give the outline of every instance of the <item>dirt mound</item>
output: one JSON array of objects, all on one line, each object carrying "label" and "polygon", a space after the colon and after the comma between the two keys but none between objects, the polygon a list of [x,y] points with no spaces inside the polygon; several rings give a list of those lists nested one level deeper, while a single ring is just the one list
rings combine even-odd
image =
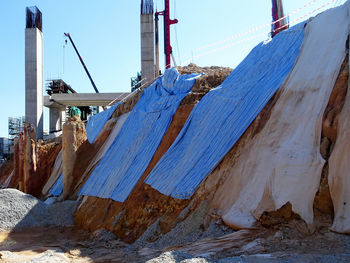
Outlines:
[{"label": "dirt mound", "polygon": [[217,76],[229,74],[231,73],[233,69],[228,67],[220,67],[218,66],[202,67],[195,65],[197,64],[191,63],[189,65],[181,67],[182,66],[178,66],[177,68],[180,74],[202,73],[204,73],[207,75],[217,75]]},{"label": "dirt mound", "polygon": [[233,70],[232,68],[224,67],[213,66],[209,67],[200,67],[192,63],[187,66],[181,67],[177,67],[178,70],[180,74],[202,73],[206,74],[201,77],[197,79],[192,89],[192,92],[197,93],[206,93],[211,89],[218,87],[227,77]]}]

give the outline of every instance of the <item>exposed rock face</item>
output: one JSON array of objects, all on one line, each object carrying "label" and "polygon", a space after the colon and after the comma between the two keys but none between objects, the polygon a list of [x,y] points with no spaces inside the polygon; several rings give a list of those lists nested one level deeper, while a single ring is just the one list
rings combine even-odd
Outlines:
[{"label": "exposed rock face", "polygon": [[329,159],[332,155],[334,147],[337,141],[339,125],[339,118],[343,109],[348,89],[349,69],[349,56],[348,54],[343,63],[337,80],[331,95],[323,117],[322,135],[320,151],[322,156],[326,161],[325,165],[322,172],[319,190],[315,197],[314,208],[323,213],[333,216],[333,204],[329,188]]},{"label": "exposed rock face", "polygon": [[19,156],[19,137],[18,137],[14,139],[14,153],[13,157],[14,161],[14,166],[13,171],[14,169],[14,175],[13,173],[12,179],[8,186],[9,187],[16,188],[18,187],[19,179],[19,171],[20,167]]},{"label": "exposed rock face", "polygon": [[24,188],[23,174],[24,156],[24,146],[23,133],[19,133],[18,140],[18,155],[14,157],[16,158],[14,159],[18,159],[18,175],[14,175],[18,178],[18,184],[19,190],[23,190]]},{"label": "exposed rock face", "polygon": [[336,141],[338,130],[339,116],[344,106],[346,94],[348,89],[349,67],[349,56],[348,54],[343,63],[337,80],[329,100],[329,102],[325,111],[323,119],[322,132],[322,136],[328,138],[333,145]]},{"label": "exposed rock face", "polygon": [[60,176],[62,172],[62,143],[59,143],[56,148],[56,153],[51,157],[55,159],[49,160],[48,159],[47,165],[47,169],[48,167],[49,171],[47,171],[47,176],[49,176],[46,181],[42,188],[41,195],[44,199],[48,194],[52,187]]},{"label": "exposed rock face", "polygon": [[74,116],[67,121],[63,126],[62,143],[62,158],[63,166],[62,164],[63,174],[63,192],[59,199],[63,200],[66,199],[70,194],[72,190],[74,178],[73,176],[74,166],[75,162],[77,158],[77,151],[79,148],[87,139],[84,122],[83,124],[79,116]]},{"label": "exposed rock face", "polygon": [[[344,106],[335,123],[337,130],[337,139],[335,144],[329,160],[329,177],[328,179],[330,188],[330,192],[334,206],[334,220],[332,230],[342,233],[350,234],[350,197],[349,193],[350,179],[349,173],[350,169],[350,133],[349,135],[350,127],[350,123],[349,119],[350,113],[350,92],[348,91],[346,95]],[[344,89],[349,81],[349,64],[345,65],[346,70],[341,74],[342,78],[340,84]]]},{"label": "exposed rock face", "polygon": [[42,195],[41,192],[49,177],[53,169],[54,164],[57,157],[62,148],[61,138],[56,138],[55,140],[49,141],[44,141],[46,142],[40,141],[37,145],[37,162],[36,179],[34,185],[35,191],[32,192],[33,195],[39,198]]},{"label": "exposed rock face", "polygon": [[24,123],[23,140],[24,149],[23,172],[23,179],[20,180],[23,181],[23,188],[21,189],[20,190],[26,193],[32,194],[34,190],[33,184],[34,178],[31,178],[35,175],[37,167],[36,142],[36,135],[35,130],[30,124],[26,123],[25,125]]},{"label": "exposed rock face", "polygon": [[[13,173],[9,172],[0,176],[3,182],[6,182],[5,187],[12,188],[17,188],[26,193],[39,197],[41,196],[41,191],[51,173],[53,164],[61,148],[61,140],[58,138],[44,142],[40,140],[37,144],[35,137],[35,129],[29,124],[25,124],[24,129],[14,141],[14,154],[12,164]],[[7,164],[4,168],[9,166]]]}]

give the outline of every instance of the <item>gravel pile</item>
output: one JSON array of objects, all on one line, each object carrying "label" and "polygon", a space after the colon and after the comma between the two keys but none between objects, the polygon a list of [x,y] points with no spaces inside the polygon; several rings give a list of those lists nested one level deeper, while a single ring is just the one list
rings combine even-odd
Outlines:
[{"label": "gravel pile", "polygon": [[274,254],[268,254],[246,255],[220,259],[221,260],[212,260],[204,258],[197,258],[175,251],[171,251],[169,252],[164,252],[159,256],[148,261],[145,263],[215,263],[279,263],[283,262],[294,263],[298,263],[302,262],[307,263],[315,263],[313,262],[322,263],[344,262],[349,262],[350,258],[350,254],[330,254],[332,255],[313,254],[285,253],[284,255]]},{"label": "gravel pile", "polygon": [[178,251],[169,251],[163,253],[159,256],[150,260],[149,260],[145,263],[205,263],[210,262],[203,258],[196,258],[189,254]]},{"label": "gravel pile", "polygon": [[25,228],[36,227],[59,226],[68,226],[74,224],[73,216],[77,203],[76,201],[69,201],[48,205],[32,196],[21,192],[15,189],[0,189],[0,230],[17,230]]}]

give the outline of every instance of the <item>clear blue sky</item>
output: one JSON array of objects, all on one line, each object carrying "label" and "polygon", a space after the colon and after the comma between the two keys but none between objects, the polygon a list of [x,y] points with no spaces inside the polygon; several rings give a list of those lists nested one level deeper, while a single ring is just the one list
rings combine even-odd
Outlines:
[{"label": "clear blue sky", "polygon": [[[117,92],[130,90],[130,77],[135,76],[140,69],[140,31],[139,26],[140,0],[1,0],[2,16],[2,32],[0,44],[0,87],[1,91],[0,102],[2,108],[0,116],[0,137],[7,137],[8,132],[7,123],[9,116],[24,116],[24,49],[25,7],[36,5],[43,14],[44,54],[44,80],[62,78],[78,92],[93,92],[91,85],[70,43],[64,48],[64,32],[69,32],[76,44],[100,92]],[[263,25],[271,21],[271,0],[236,1],[232,0],[171,0],[171,17],[179,19],[179,24],[172,26],[172,41],[173,51],[178,64],[183,63],[193,58],[193,62],[201,66],[210,66],[214,65],[235,67],[257,43],[266,39],[270,29],[269,25],[255,32],[213,46],[209,44],[229,38],[234,35],[245,32],[257,26]],[[309,17],[308,13],[331,0],[315,0],[315,2],[297,13],[291,15],[290,19],[291,23],[295,24],[294,20],[305,15],[304,20]],[[288,14],[312,0],[284,0],[285,10]],[[345,0],[336,0],[324,8],[320,9],[317,13],[345,2]],[[159,11],[163,9],[163,0],[153,0]],[[44,110],[44,128],[48,128],[48,111]],[[163,45],[160,45],[161,61],[163,66]],[[207,45],[211,46],[206,49],[197,49]]]}]

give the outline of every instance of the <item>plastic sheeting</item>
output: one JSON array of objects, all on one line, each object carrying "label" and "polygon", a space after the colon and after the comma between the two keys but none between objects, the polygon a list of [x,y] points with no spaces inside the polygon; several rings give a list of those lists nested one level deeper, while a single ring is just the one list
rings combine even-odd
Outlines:
[{"label": "plastic sheeting", "polygon": [[184,75],[179,76],[177,70],[173,68],[165,71],[164,75],[156,80],[149,88],[145,89],[139,101],[133,109],[113,143],[99,163],[86,183],[79,194],[104,198],[110,198],[116,201],[123,202],[130,193],[144,172],[152,158],[171,122],[173,116],[182,100],[190,91],[198,74]]},{"label": "plastic sheeting", "polygon": [[90,117],[86,126],[87,137],[90,143],[94,143],[94,142],[106,123],[110,118],[119,104],[121,103],[119,102],[114,105],[108,109],[100,113]]},{"label": "plastic sheeting", "polygon": [[44,186],[42,190],[42,195],[45,196],[49,193],[51,189],[55,184],[55,183],[58,179],[62,173],[62,149],[57,156],[54,164],[53,169],[50,176],[48,180]]},{"label": "plastic sheeting", "polygon": [[101,148],[100,148],[98,152],[93,158],[88,165],[80,178],[79,182],[74,190],[74,192],[80,192],[78,191],[82,186],[83,182],[86,180],[93,170],[93,169],[105,154],[112,144],[124,124],[130,113],[131,112],[129,112],[120,116],[117,121],[112,131]]},{"label": "plastic sheeting", "polygon": [[54,185],[49,192],[51,195],[56,196],[60,196],[62,194],[63,190],[63,174],[61,173],[60,177],[59,177]]},{"label": "plastic sheeting", "polygon": [[[10,175],[8,177],[4,183],[4,186],[3,184],[2,188],[8,188],[9,185],[14,175],[14,171],[12,171]],[[1,187],[1,184],[0,186]]]},{"label": "plastic sheeting", "polygon": [[191,197],[198,186],[217,165],[237,141],[273,95],[279,89],[290,72],[298,56],[300,47],[304,37],[304,22],[290,29],[279,34],[267,43],[259,43],[245,59],[218,88],[212,90],[196,105],[177,138],[147,178],[145,182],[162,193],[180,199],[186,199]]}]

